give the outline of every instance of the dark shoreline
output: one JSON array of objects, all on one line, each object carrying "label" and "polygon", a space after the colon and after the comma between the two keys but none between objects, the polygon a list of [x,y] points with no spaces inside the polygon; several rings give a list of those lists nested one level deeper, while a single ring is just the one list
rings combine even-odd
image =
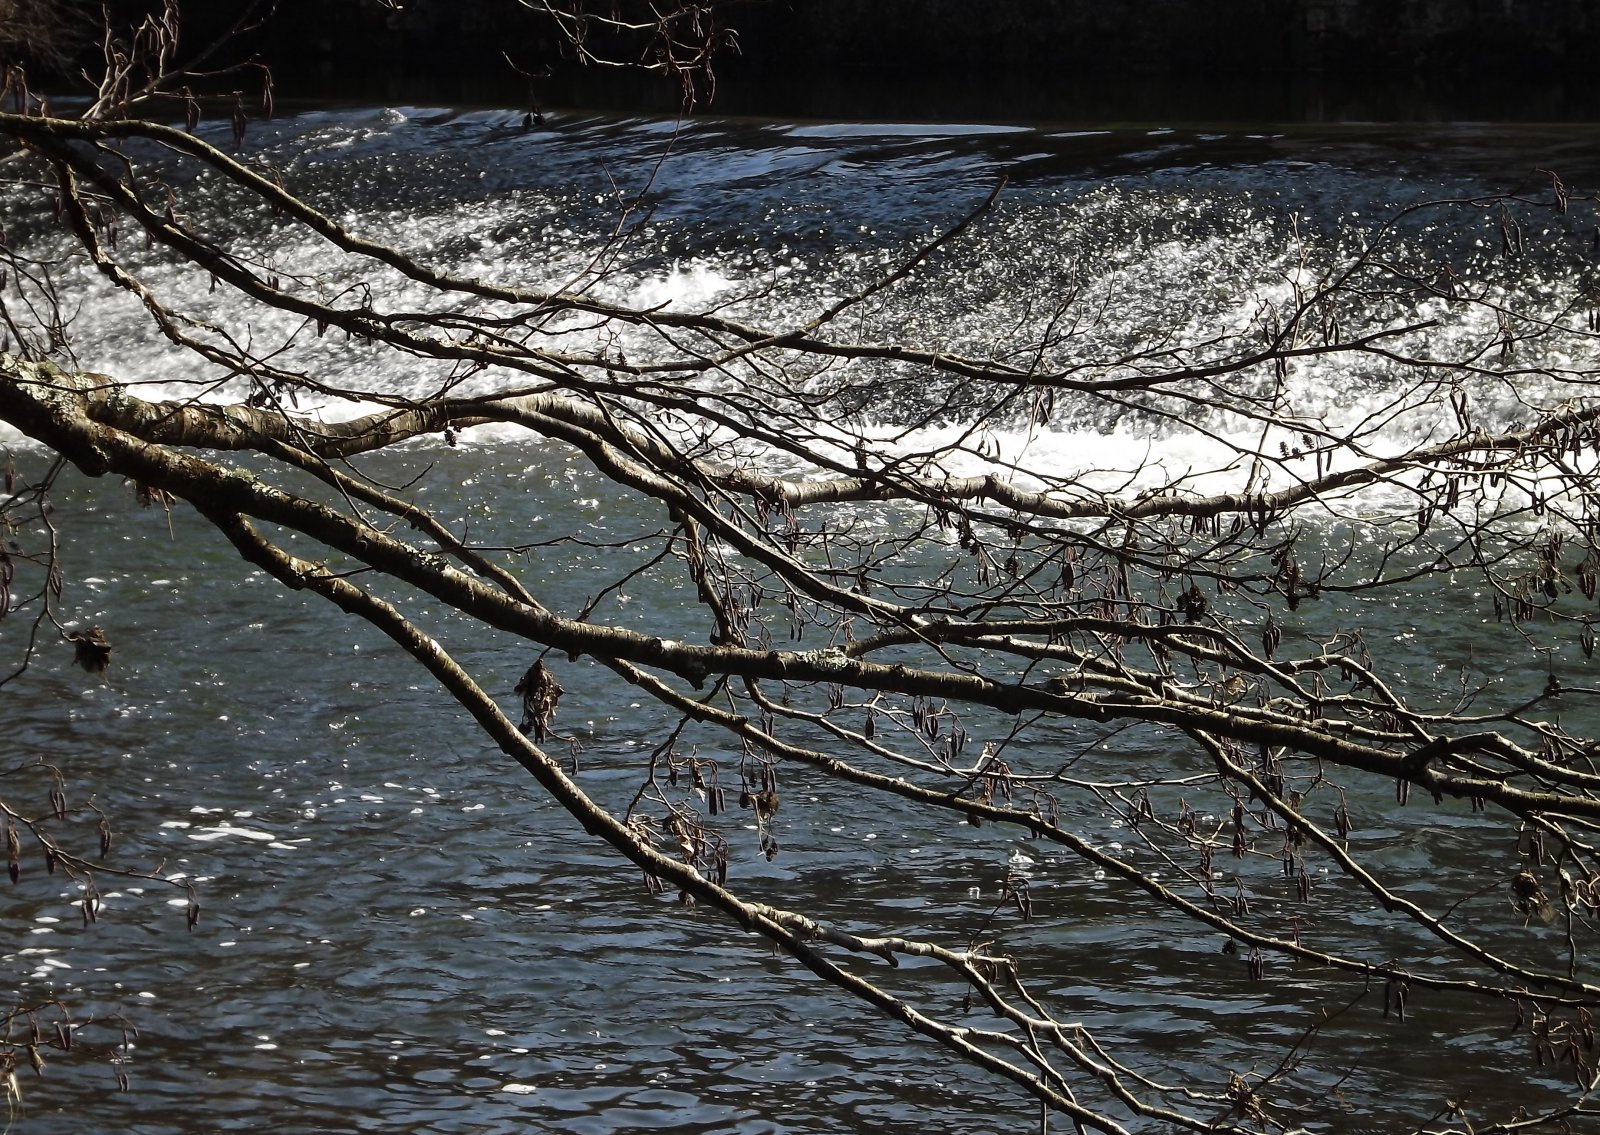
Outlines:
[{"label": "dark shoreline", "polygon": [[[846,120],[1145,123],[1258,122],[1600,121],[1600,6],[1586,0],[1058,0],[722,0],[721,21],[737,30],[737,46],[716,56],[716,96],[699,107],[718,114]],[[275,17],[238,47],[271,64],[280,95],[291,98],[465,106],[557,106],[673,114],[683,102],[671,80],[624,69],[576,66],[546,18],[504,0],[410,0],[398,9],[356,0],[277,0]],[[231,24],[245,0],[184,0],[185,45],[193,49]]]},{"label": "dark shoreline", "polygon": [[[1600,85],[1589,83],[1528,85],[1514,80],[1461,85],[1319,75],[1250,77],[1203,85],[1185,75],[1160,81],[1125,77],[1045,81],[1015,76],[877,76],[820,72],[794,77],[747,75],[741,67],[726,68],[713,100],[696,105],[694,114],[798,120],[882,122],[1064,123],[1184,126],[1226,123],[1297,123],[1600,122]],[[465,76],[383,71],[291,71],[275,73],[279,98],[366,105],[414,105],[527,109],[527,83],[489,69]],[[654,76],[563,69],[539,83],[534,96],[541,107],[672,116],[682,109],[678,87]]]}]

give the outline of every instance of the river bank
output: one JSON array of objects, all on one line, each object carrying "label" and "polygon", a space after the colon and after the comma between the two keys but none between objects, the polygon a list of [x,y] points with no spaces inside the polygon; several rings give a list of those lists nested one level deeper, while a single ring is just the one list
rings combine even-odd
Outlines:
[{"label": "river bank", "polygon": [[[1113,6],[1081,0],[995,0],[980,6],[944,0],[796,0],[723,4],[717,15],[734,34],[716,60],[715,111],[804,118],[952,120],[1293,121],[1593,120],[1600,116],[1600,18],[1585,0],[1234,0],[1137,0]],[[488,105],[543,104],[668,111],[680,100],[676,87],[649,76],[575,65],[546,17],[493,0],[413,0],[402,8],[284,0],[251,45],[272,63],[283,93],[303,96]],[[185,13],[191,43],[221,27],[226,6],[188,4]],[[517,68],[541,77],[530,84]]]}]

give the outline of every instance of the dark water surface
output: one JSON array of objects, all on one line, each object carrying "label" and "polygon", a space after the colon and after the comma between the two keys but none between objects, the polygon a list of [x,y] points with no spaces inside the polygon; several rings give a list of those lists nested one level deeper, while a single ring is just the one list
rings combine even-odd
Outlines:
[{"label": "dark water surface", "polygon": [[[476,735],[459,710],[364,627],[255,575],[191,515],[140,509],[124,486],[73,481],[59,500],[71,618],[107,628],[117,653],[105,682],[86,677],[52,648],[0,701],[12,760],[50,759],[116,821],[118,858],[195,881],[204,911],[188,933],[181,895],[104,880],[100,922],[83,928],[71,893],[34,867],[7,896],[0,947],[21,997],[55,992],[79,1014],[120,1009],[138,1028],[121,1094],[106,1069],[67,1061],[22,1084],[19,1132],[385,1131],[1012,1132],[1034,1129],[1030,1104],[845,1000],[722,919],[656,898]],[[1546,187],[1553,168],[1575,189],[1600,185],[1600,127],[1474,126],[1189,130],[887,125],[559,117],[525,134],[518,114],[406,108],[311,112],[258,130],[253,145],[344,221],[463,270],[544,285],[585,271],[595,237],[619,225],[630,234],[599,292],[663,303],[727,302],[759,316],[805,311],[899,260],[914,243],[955,224],[1005,175],[1010,187],[978,233],[868,317],[876,330],[936,344],[988,343],[1040,289],[1072,284],[1104,293],[1108,336],[1134,336],[1178,313],[1224,325],[1251,295],[1277,287],[1308,241],[1331,250],[1395,208],[1431,198]],[[763,860],[750,830],[733,831],[732,880],[764,896],[887,933],[934,934],[955,946],[986,935],[1011,855],[1027,855],[1037,918],[1002,932],[1061,1015],[1097,1028],[1141,1072],[1223,1086],[1230,1071],[1263,1071],[1316,1017],[1354,998],[1359,987],[1282,963],[1254,984],[1213,933],[1182,925],[1062,851],[858,797],[792,771],[776,860]],[[1301,1087],[1311,1097],[1345,1084],[1351,1112],[1326,1117],[1329,1131],[1406,1130],[1464,1079],[1480,1104],[1539,1103],[1564,1073],[1534,1068],[1503,1018],[1440,1001],[1398,1022],[1370,1000],[1329,1026]],[[574,609],[621,553],[599,546],[659,529],[557,446],[488,433],[430,458],[424,493],[445,513],[524,541],[581,531],[596,547],[550,551],[537,590],[556,609]],[[1400,684],[1465,670],[1509,703],[1542,687],[1545,672],[1441,580],[1437,590],[1402,616],[1359,600],[1303,614],[1299,634],[1355,622],[1386,643]],[[1381,784],[1365,787],[1355,844],[1423,900],[1515,862],[1466,809],[1403,812]],[[582,662],[563,666],[561,714],[584,788],[624,806],[665,720]],[[126,301],[97,292],[84,274],[78,350],[89,369],[157,376],[155,394],[185,375]],[[1352,885],[1330,877],[1311,922],[1375,963],[1437,948],[1339,898]],[[527,649],[442,620],[432,631],[508,704]],[[1055,443],[1070,460],[1129,461],[1116,421],[1067,418]],[[1063,801],[1075,829],[1161,872],[1101,800]],[[340,266],[301,238],[241,221],[241,239],[260,254],[336,274]],[[1463,910],[1504,924],[1521,949],[1562,957],[1556,931],[1507,918],[1498,892]],[[1166,767],[1170,756],[1158,738],[1131,733],[1081,768]],[[652,627],[680,618],[679,597],[642,588],[607,616]],[[1033,759],[1049,767],[1095,740],[1060,723],[1035,733]],[[1569,286],[1585,269],[1577,255],[1553,255],[1528,288]],[[1331,404],[1383,393],[1382,370],[1326,384]],[[358,350],[323,340],[304,348],[355,375],[371,365]],[[1422,234],[1466,258],[1483,234],[1453,227]],[[850,965],[899,990],[924,975],[858,960]],[[427,387],[421,372],[375,375],[398,391]],[[944,1012],[961,994],[937,983],[919,997]],[[174,293],[204,305],[205,282],[169,278]],[[15,654],[22,628],[0,622],[0,648]],[[226,209],[226,192],[202,182],[191,190]],[[894,524],[894,515],[863,510],[862,524]]]}]

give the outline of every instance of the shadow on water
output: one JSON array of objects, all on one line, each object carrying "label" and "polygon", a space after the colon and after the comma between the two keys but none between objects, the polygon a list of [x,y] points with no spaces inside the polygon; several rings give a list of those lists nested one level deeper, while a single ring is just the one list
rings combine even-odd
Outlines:
[{"label": "shadow on water", "polygon": [[[931,68],[889,71],[804,68],[793,71],[766,69],[757,59],[733,57],[723,62],[713,97],[696,108],[699,114],[838,121],[1183,124],[1305,123],[1600,122],[1600,83],[1581,73],[1533,78],[1517,75],[1334,74],[1305,70],[1239,75],[1178,70],[1153,73],[1087,73],[1065,69],[1049,72]],[[280,97],[370,105],[374,102],[527,108],[528,83],[502,66],[440,75],[342,60],[337,68],[279,72]],[[615,113],[676,114],[682,106],[682,88],[654,76],[613,70],[566,68],[537,83],[534,94],[543,110],[584,108]]]}]

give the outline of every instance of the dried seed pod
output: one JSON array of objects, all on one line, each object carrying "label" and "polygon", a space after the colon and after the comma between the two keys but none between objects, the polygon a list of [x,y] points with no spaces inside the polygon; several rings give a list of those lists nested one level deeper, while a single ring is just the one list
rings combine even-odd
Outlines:
[{"label": "dried seed pod", "polygon": [[549,735],[549,726],[564,690],[556,681],[550,671],[539,658],[528,670],[514,688],[514,692],[522,697],[524,718],[519,728],[526,734],[531,729],[536,742],[543,743]]},{"label": "dried seed pod", "polygon": [[1136,808],[1134,816],[1135,823],[1155,819],[1155,813],[1147,790],[1141,789],[1136,801]]},{"label": "dried seed pod", "polygon": [[1266,657],[1270,660],[1282,641],[1282,629],[1269,614],[1268,618],[1262,633],[1263,650]]},{"label": "dried seed pod", "polygon": [[248,118],[241,99],[236,98],[235,104],[231,118],[234,149],[238,150],[242,148],[248,128]]},{"label": "dried seed pod", "polygon": [[1178,819],[1178,826],[1180,831],[1187,835],[1193,835],[1196,830],[1197,821],[1196,815],[1186,802],[1180,802],[1180,815]]},{"label": "dried seed pod", "polygon": [[1342,800],[1333,813],[1333,819],[1335,830],[1341,839],[1347,838],[1353,829],[1350,814],[1346,803]]},{"label": "dried seed pod", "polygon": [[92,626],[86,631],[73,633],[66,636],[66,641],[74,643],[74,661],[86,671],[93,674],[103,674],[108,668],[112,653],[112,649],[108,639],[100,627]]},{"label": "dried seed pod", "polygon": [[1513,878],[1511,885],[1514,901],[1518,909],[1524,913],[1528,913],[1532,905],[1543,898],[1542,886],[1538,878],[1531,871],[1524,869]]},{"label": "dried seed pod", "polygon": [[1407,1000],[1409,991],[1408,983],[1403,980],[1391,978],[1385,988],[1385,1005],[1384,1014],[1386,1018],[1393,1012],[1401,1022],[1405,1020]]}]

